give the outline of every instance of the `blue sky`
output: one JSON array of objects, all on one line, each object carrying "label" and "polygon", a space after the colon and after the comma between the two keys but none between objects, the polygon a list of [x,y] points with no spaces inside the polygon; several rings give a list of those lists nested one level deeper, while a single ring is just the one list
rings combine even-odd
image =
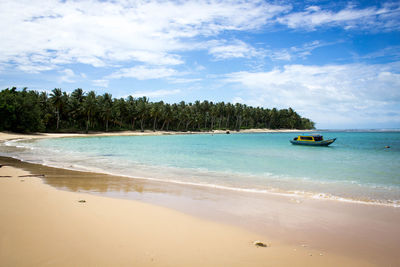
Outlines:
[{"label": "blue sky", "polygon": [[268,108],[294,108],[298,113],[315,121],[317,128],[400,128],[400,1],[394,1],[209,1],[110,1],[0,0],[0,89],[14,86],[50,92],[55,87],[70,92],[75,89],[94,90],[99,94],[110,92],[114,97],[139,96],[147,95],[153,101],[173,102],[202,100],[236,102]]}]

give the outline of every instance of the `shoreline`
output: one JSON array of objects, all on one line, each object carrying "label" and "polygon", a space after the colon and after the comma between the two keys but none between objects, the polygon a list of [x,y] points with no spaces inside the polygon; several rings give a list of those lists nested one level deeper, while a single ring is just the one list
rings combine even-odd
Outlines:
[{"label": "shoreline", "polygon": [[146,183],[152,183],[152,182],[164,184],[170,184],[185,187],[196,187],[201,188],[204,190],[214,190],[229,191],[234,193],[238,193],[268,195],[290,198],[299,201],[298,199],[311,199],[325,201],[329,201],[345,203],[390,208],[400,208],[400,203],[396,202],[385,202],[373,200],[362,200],[351,198],[347,198],[329,194],[316,192],[296,191],[286,191],[279,189],[268,190],[268,189],[239,188],[233,187],[229,187],[216,184],[204,184],[200,183],[184,182],[176,180],[165,180],[157,178],[153,178],[133,176],[124,175],[111,173],[103,171],[87,170],[83,170],[70,167],[70,168],[38,163],[28,161],[15,157],[10,157],[8,158],[28,163],[41,165],[46,167],[79,172],[87,172],[97,174],[102,174],[114,177],[123,177],[129,179],[140,180]]},{"label": "shoreline", "polygon": [[[396,244],[400,239],[400,232],[395,228],[400,219],[400,212],[387,207],[365,207],[352,203],[330,203],[323,200],[306,200],[299,203],[287,197],[279,196],[271,196],[255,197],[245,193],[227,193],[217,189],[201,189],[185,185],[167,185],[155,182],[143,181],[139,182],[134,179],[104,175],[92,173],[83,179],[71,179],[73,173],[83,174],[82,172],[70,171],[48,167],[43,167],[58,173],[58,179],[42,178],[43,182],[59,189],[78,192],[87,192],[93,194],[118,198],[126,198],[130,201],[135,200],[157,206],[163,206],[204,220],[238,227],[269,240],[290,247],[285,253],[303,248],[311,248],[315,249],[325,256],[329,255],[343,257],[340,261],[332,260],[341,265],[346,265],[349,259],[371,261],[375,264],[398,264],[400,260],[395,252]],[[256,207],[265,212],[265,221],[258,221],[254,218],[241,214],[235,214],[239,211],[245,214],[247,206],[241,204],[252,201]],[[374,219],[369,219],[369,214],[376,214]],[[359,240],[368,240],[369,244],[365,244]],[[263,210],[265,203],[271,206]],[[125,192],[125,197],[117,192]],[[380,234],[371,234],[371,230]],[[383,241],[381,235],[388,239]],[[228,210],[233,206],[236,210]],[[123,181],[123,186],[117,184]],[[13,137],[22,137],[15,134]],[[97,182],[103,180],[102,184]],[[217,208],[213,209],[216,204]]]},{"label": "shoreline", "polygon": [[148,135],[152,136],[157,135],[173,135],[206,134],[226,134],[227,131],[231,134],[246,133],[286,133],[309,132],[314,132],[317,130],[310,130],[288,129],[247,129],[243,130],[237,131],[230,130],[218,130],[198,132],[196,131],[158,131],[146,130],[142,132],[140,131],[129,131],[107,132],[99,132],[79,133],[28,133],[0,132],[0,141],[3,141],[17,139],[34,139],[51,138],[74,137],[88,137],[111,136],[143,136]]},{"label": "shoreline", "polygon": [[[45,266],[85,266],[89,265],[104,266],[116,265],[123,266],[257,266],[266,264],[272,266],[346,266],[366,266],[370,265],[367,261],[343,256],[303,246],[293,246],[255,234],[244,229],[198,218],[170,209],[136,201],[110,198],[81,193],[62,191],[45,184],[34,174],[12,166],[3,166],[0,170],[1,175],[0,184],[0,211],[2,215],[0,222],[0,236],[3,241],[0,245],[0,264],[24,266],[38,265]],[[257,247],[252,243],[261,238],[267,245],[266,249]]]}]

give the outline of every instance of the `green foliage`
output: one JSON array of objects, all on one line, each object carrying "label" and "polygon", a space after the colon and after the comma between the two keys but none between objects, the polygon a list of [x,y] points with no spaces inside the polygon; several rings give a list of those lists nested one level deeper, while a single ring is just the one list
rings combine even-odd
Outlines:
[{"label": "green foliage", "polygon": [[238,103],[234,104],[221,102],[215,103],[208,101],[189,103],[182,102],[173,104],[158,102],[150,102],[146,96],[135,98],[131,97],[117,99],[108,93],[97,95],[93,90],[86,94],[83,90],[79,88],[73,91],[70,95],[58,88],[52,90],[50,97],[44,92],[29,91],[25,88],[19,92],[15,87],[0,91],[0,130],[6,130],[18,132],[52,132],[56,131],[61,132],[93,131],[144,130],[205,131],[220,129],[225,130],[237,130],[253,128],[288,129],[314,129],[314,122],[297,114],[292,108],[277,110],[276,108],[266,109],[259,107],[253,107]]},{"label": "green foliage", "polygon": [[11,89],[6,89],[0,92],[0,130],[8,130],[16,132],[35,132],[44,130],[39,94],[34,91],[27,91],[25,87],[22,91],[17,91],[15,87]]}]

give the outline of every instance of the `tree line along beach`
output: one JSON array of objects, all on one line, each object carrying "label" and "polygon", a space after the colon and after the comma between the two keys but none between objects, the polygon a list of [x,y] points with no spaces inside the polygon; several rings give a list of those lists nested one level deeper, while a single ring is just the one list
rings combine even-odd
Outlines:
[{"label": "tree line along beach", "polygon": [[25,89],[20,91],[15,88],[5,89],[0,92],[0,130],[5,130],[17,132],[58,132],[97,131],[146,130],[189,131],[235,130],[260,128],[277,129],[314,129],[314,123],[310,119],[302,117],[292,109],[266,109],[259,107],[253,107],[238,103],[234,104],[221,102],[215,103],[208,101],[189,103],[182,102],[172,104],[161,102],[150,102],[146,96],[135,98],[131,96],[124,98],[112,98],[111,94],[96,95],[95,91],[85,92],[79,88],[68,94],[57,87],[50,93],[34,91]]}]

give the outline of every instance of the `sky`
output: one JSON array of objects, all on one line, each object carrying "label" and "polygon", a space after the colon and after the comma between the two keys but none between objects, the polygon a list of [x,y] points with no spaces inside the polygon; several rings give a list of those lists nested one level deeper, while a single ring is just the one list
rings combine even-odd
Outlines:
[{"label": "sky", "polygon": [[36,0],[0,0],[0,89],[15,87],[49,92],[56,87],[71,92],[78,87],[87,92],[93,89],[98,94],[111,93],[114,98],[147,96],[153,101],[176,102],[201,100],[232,102],[267,108],[292,108],[301,115],[314,121],[318,129],[400,128],[400,1],[266,1],[260,0],[244,1],[181,1],[82,0],[78,1]]}]

